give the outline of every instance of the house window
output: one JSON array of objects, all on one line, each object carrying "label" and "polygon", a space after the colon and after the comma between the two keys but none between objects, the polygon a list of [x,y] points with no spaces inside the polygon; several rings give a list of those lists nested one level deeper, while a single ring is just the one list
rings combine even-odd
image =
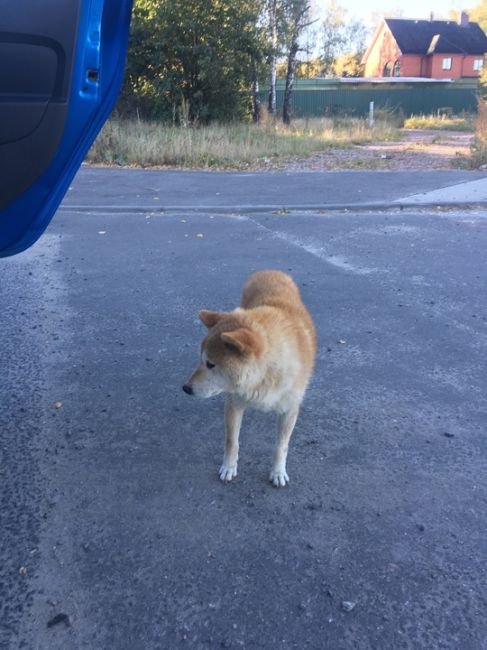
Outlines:
[{"label": "house window", "polygon": [[481,71],[483,67],[483,59],[475,59],[473,65],[474,72],[475,71]]},{"label": "house window", "polygon": [[383,77],[390,77],[391,75],[391,67],[390,63],[386,63],[384,66],[383,71]]},{"label": "house window", "polygon": [[396,77],[400,77],[400,71],[401,73],[400,66],[400,61],[398,60],[396,60],[395,64],[394,62],[393,72],[393,76]]},{"label": "house window", "polygon": [[442,63],[442,69],[445,70],[451,70],[452,66],[452,58],[450,57],[446,58],[443,58]]}]

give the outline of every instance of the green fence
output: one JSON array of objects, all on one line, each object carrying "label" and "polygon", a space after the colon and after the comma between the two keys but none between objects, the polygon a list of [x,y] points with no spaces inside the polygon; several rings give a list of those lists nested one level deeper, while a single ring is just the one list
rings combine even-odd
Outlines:
[{"label": "green fence", "polygon": [[[415,114],[428,114],[440,111],[455,113],[466,112],[476,112],[477,108],[478,85],[476,80],[461,80],[453,82],[417,81],[389,83],[359,82],[342,82],[335,80],[315,80],[296,80],[291,97],[291,112],[296,117],[304,117],[334,115],[364,116],[368,114],[370,102],[373,100],[375,109],[400,110],[407,116]],[[276,90],[278,110],[282,108],[284,90],[284,81],[279,79]],[[262,92],[262,102],[266,101],[268,97]]]}]

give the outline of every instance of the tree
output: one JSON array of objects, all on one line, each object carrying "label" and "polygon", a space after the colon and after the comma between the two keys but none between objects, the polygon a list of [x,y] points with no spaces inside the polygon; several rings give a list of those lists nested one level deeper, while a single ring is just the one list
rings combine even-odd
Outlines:
[{"label": "tree", "polygon": [[[485,33],[487,33],[487,0],[482,0],[472,9],[468,11],[470,21],[477,22]],[[484,66],[480,76],[480,92],[484,99],[487,95],[487,66]]]},{"label": "tree", "polygon": [[253,103],[255,109],[255,86],[264,57],[265,42],[259,20],[260,0],[136,0],[134,9],[125,83],[121,103],[122,110],[137,110],[145,115],[178,121],[199,122],[236,119],[248,114]]},{"label": "tree", "polygon": [[346,43],[345,19],[346,9],[337,4],[336,0],[328,0],[322,25],[322,38],[321,61],[322,65],[321,74],[324,76],[332,76],[334,73],[334,63],[338,56],[342,53]]},{"label": "tree", "polygon": [[320,76],[321,72],[321,62],[318,57],[308,58],[308,57],[304,60],[297,61],[295,72],[295,79],[310,79],[315,78]]},{"label": "tree", "polygon": [[346,54],[338,56],[334,63],[333,70],[334,76],[339,77],[359,77],[363,76],[364,70],[364,66],[361,62],[362,56],[361,54]]},{"label": "tree", "polygon": [[487,0],[481,0],[476,6],[467,12],[469,15],[469,20],[473,21],[478,23],[483,30],[487,33]]},{"label": "tree", "polygon": [[291,120],[290,103],[292,90],[294,82],[297,57],[300,47],[299,41],[303,31],[314,22],[310,17],[310,13],[311,7],[310,0],[284,0],[283,11],[287,44],[287,57],[286,76],[283,103],[283,122],[289,125]]},{"label": "tree", "polygon": [[354,18],[349,19],[347,10],[335,0],[328,0],[322,27],[321,35],[322,39],[321,58],[322,68],[320,73],[324,76],[360,76],[361,72],[360,62],[366,48],[366,43],[369,31],[363,22]]},{"label": "tree", "polygon": [[270,84],[268,102],[268,111],[274,118],[276,111],[276,92],[277,70],[277,61],[279,52],[278,47],[278,14],[279,4],[278,0],[267,0],[267,5],[266,10],[268,21],[269,53],[270,67]]}]

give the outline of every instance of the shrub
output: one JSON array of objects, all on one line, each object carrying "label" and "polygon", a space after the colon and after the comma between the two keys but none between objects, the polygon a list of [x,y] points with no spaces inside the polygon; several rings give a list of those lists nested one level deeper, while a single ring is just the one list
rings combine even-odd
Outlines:
[{"label": "shrub", "polygon": [[477,168],[484,164],[487,164],[487,101],[480,99],[478,101],[478,111],[475,129],[475,134],[471,148],[470,166],[473,168]]}]

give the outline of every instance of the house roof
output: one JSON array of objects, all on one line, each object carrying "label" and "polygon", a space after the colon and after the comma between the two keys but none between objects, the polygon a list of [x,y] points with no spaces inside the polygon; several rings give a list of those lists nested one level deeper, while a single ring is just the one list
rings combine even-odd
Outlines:
[{"label": "house roof", "polygon": [[434,53],[449,54],[460,54],[483,55],[487,50],[487,37],[477,23],[471,21],[464,27],[453,21],[440,21],[397,19],[385,19],[385,22],[393,35],[402,54],[430,54]]}]

